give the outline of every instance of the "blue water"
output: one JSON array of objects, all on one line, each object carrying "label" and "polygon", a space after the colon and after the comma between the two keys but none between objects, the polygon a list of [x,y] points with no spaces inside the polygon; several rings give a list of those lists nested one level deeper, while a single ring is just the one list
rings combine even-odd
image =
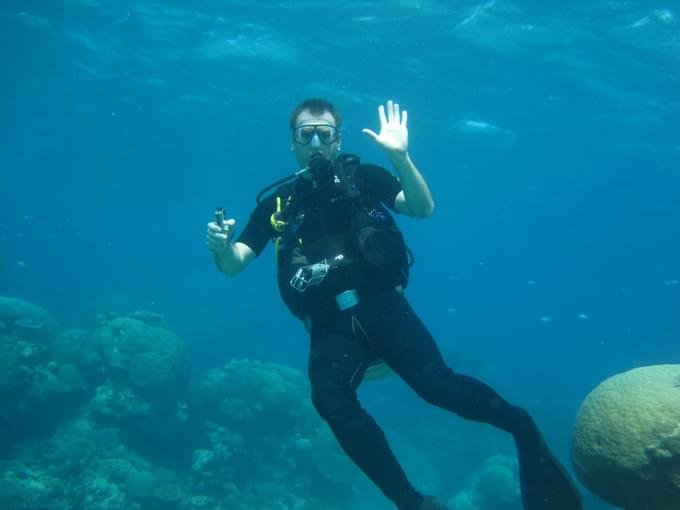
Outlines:
[{"label": "blue water", "polygon": [[[344,115],[343,148],[389,168],[387,159],[360,130],[378,127],[377,106],[392,98],[409,111],[410,153],[432,189],[438,210],[428,220],[399,219],[416,259],[407,295],[456,370],[479,376],[534,414],[561,458],[568,462],[570,429],[581,401],[596,384],[613,374],[642,365],[680,362],[680,11],[679,3],[584,1],[563,8],[537,1],[359,1],[331,2],[293,1],[3,0],[0,11],[0,294],[23,298],[51,310],[66,326],[87,326],[102,309],[148,310],[162,314],[188,346],[195,374],[222,365],[236,356],[306,367],[307,341],[303,330],[278,300],[271,247],[235,280],[219,274],[205,245],[205,226],[216,206],[224,206],[243,228],[261,187],[298,169],[289,149],[288,116],[293,105],[310,96],[328,97]],[[453,424],[458,420],[427,409],[397,380],[363,388],[364,399],[388,429],[408,435],[425,418]],[[445,446],[413,438],[414,446],[441,456]],[[591,509],[610,508],[587,495]],[[460,429],[475,435],[481,426]]]}]

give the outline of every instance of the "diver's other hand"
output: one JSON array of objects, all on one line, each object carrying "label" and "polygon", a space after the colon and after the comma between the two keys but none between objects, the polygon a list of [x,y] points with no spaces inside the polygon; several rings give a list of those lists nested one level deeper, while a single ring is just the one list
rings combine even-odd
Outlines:
[{"label": "diver's other hand", "polygon": [[226,248],[229,244],[234,233],[235,221],[234,219],[229,219],[224,221],[224,230],[214,222],[207,223],[207,245],[208,249],[214,252],[218,252]]},{"label": "diver's other hand", "polygon": [[380,105],[378,110],[380,122],[380,133],[378,134],[369,129],[363,129],[362,131],[380,145],[386,151],[398,154],[405,154],[408,146],[407,111],[400,111],[399,105],[391,100],[388,100],[386,106]]}]

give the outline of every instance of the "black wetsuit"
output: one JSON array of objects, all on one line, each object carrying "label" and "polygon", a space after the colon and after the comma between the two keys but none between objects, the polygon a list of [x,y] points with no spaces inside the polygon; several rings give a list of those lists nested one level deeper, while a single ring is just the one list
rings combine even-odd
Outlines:
[{"label": "black wetsuit", "polygon": [[[470,377],[455,373],[446,365],[432,336],[413,310],[402,293],[390,285],[367,287],[360,284],[358,276],[356,287],[361,287],[360,303],[342,312],[330,295],[327,300],[315,300],[309,311],[311,322],[311,344],[308,368],[314,406],[332,430],[343,449],[361,470],[402,510],[417,510],[424,498],[411,484],[392,452],[380,427],[359,403],[356,392],[366,370],[372,362],[381,359],[426,401],[470,420],[487,423],[513,434],[518,444],[525,444],[531,449],[541,438],[532,420],[523,409],[509,404],[484,383]],[[270,218],[276,202],[271,198],[259,204],[239,239],[259,255],[275,233],[271,227]],[[379,167],[362,165],[357,172],[363,173],[374,197],[379,197],[383,204],[394,211],[394,199],[401,188],[399,182],[386,170]],[[356,273],[361,274],[364,268],[358,267]],[[351,266],[342,270],[352,271]]]}]

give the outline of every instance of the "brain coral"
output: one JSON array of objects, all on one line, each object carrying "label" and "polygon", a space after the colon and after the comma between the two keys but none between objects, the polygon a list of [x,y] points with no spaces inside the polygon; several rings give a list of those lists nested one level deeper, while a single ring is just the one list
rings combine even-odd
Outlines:
[{"label": "brain coral", "polygon": [[638,368],[609,378],[591,392],[581,406],[573,432],[572,457],[577,475],[590,490],[607,501],[628,510],[678,510],[680,506],[680,365],[659,365]]}]

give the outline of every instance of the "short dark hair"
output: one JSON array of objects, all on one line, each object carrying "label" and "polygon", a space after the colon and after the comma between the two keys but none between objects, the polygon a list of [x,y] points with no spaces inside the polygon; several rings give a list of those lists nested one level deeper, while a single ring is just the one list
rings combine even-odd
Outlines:
[{"label": "short dark hair", "polygon": [[336,127],[340,128],[341,121],[342,119],[340,114],[334,105],[328,100],[317,98],[311,98],[305,100],[296,106],[292,111],[290,119],[290,129],[293,130],[296,126],[297,119],[301,112],[308,110],[315,115],[320,115],[328,111],[333,117],[335,121]]}]

